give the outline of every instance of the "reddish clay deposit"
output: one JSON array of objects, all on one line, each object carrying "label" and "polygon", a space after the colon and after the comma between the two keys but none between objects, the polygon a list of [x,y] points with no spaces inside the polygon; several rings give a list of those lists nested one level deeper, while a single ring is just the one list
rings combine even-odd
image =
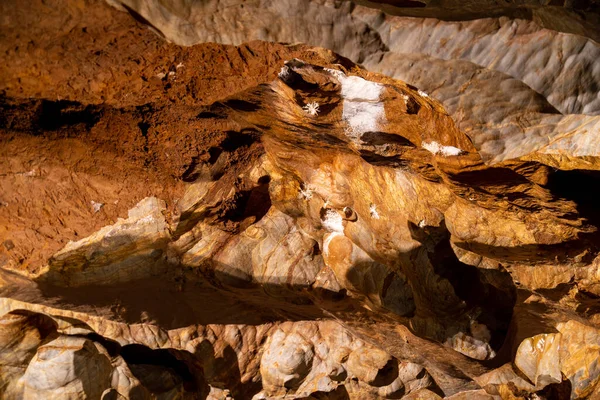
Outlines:
[{"label": "reddish clay deposit", "polygon": [[599,75],[600,46],[587,35],[596,20],[577,13],[593,9],[594,3],[526,0],[499,5],[495,0],[439,2],[282,0],[241,1],[221,0],[8,0],[0,3],[0,258],[0,399],[211,399],[357,399],[600,399],[600,199]]},{"label": "reddish clay deposit", "polygon": [[[208,149],[222,142],[226,131],[240,129],[235,122],[203,116],[204,106],[242,90],[274,79],[285,61],[295,57],[315,61],[323,58],[309,47],[256,42],[237,47],[207,43],[185,48],[168,43],[127,15],[97,1],[63,1],[48,7],[41,1],[33,1],[18,7],[7,1],[0,6],[5,23],[0,49],[6,61],[0,67],[0,91],[2,95],[0,109],[0,262],[34,272],[70,240],[77,240],[127,214],[127,210],[143,198],[152,195],[165,199],[171,211],[174,201],[182,195],[182,176],[191,165],[209,159]],[[92,202],[103,203],[101,210],[95,213]]]}]

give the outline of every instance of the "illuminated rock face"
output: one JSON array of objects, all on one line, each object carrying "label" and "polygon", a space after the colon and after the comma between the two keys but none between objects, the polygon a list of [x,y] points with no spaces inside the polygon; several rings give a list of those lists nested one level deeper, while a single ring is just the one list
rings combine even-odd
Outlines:
[{"label": "illuminated rock face", "polygon": [[[108,3],[130,10],[134,10],[172,42],[187,46],[204,42],[214,42],[238,45],[249,40],[261,40],[291,43],[306,43],[331,49],[369,69],[415,85],[442,102],[462,130],[468,133],[485,161],[491,163],[525,157],[556,167],[575,169],[600,169],[598,154],[600,150],[597,133],[600,128],[600,99],[597,95],[600,82],[598,13],[591,12],[581,21],[578,13],[572,9],[559,7],[544,8],[533,2],[521,2],[515,5],[480,2],[475,6],[465,3],[444,2],[423,8],[404,8],[384,4],[382,8],[392,15],[348,1],[344,2],[305,0],[289,2],[268,0],[232,5],[227,2],[112,0]],[[377,2],[362,1],[358,3],[381,7]],[[516,14],[517,18],[498,17]]]},{"label": "illuminated rock face", "polygon": [[[22,77],[36,69],[7,71],[16,83],[4,83],[2,165],[9,173],[0,177],[7,201],[0,197],[0,267],[0,398],[113,399],[444,398],[586,398],[600,395],[600,277],[598,193],[599,143],[594,55],[598,46],[587,38],[541,29],[532,22],[502,19],[451,22],[385,16],[372,9],[328,2],[261,3],[266,12],[252,24],[254,2],[245,13],[217,2],[165,4],[121,1],[180,45],[209,40],[238,43],[248,39],[301,41],[328,46],[383,74],[370,72],[324,48],[255,43],[242,47],[201,45],[185,48],[163,43],[122,14],[100,3],[86,3],[88,14],[67,1],[62,5],[76,26],[56,41],[66,47],[87,41],[104,22],[85,20],[94,14],[108,16],[117,37],[105,50],[109,56],[128,54],[123,63],[111,62],[113,82],[66,89],[56,66],[40,74],[51,83],[50,88]],[[99,55],[83,51],[57,65],[73,70],[73,84],[93,78],[84,66]],[[582,71],[565,68],[550,80],[551,61],[539,70],[536,57],[555,59],[561,45],[563,67],[568,57],[593,68]],[[327,20],[347,33],[315,43]],[[450,34],[440,49],[415,31]],[[30,100],[53,91],[69,96],[68,103]],[[39,46],[38,56],[50,57],[52,47]],[[32,12],[12,17],[25,22],[37,15]],[[217,16],[238,18],[235,28]],[[569,87],[561,84],[582,73]],[[41,228],[33,216],[48,222]]]}]

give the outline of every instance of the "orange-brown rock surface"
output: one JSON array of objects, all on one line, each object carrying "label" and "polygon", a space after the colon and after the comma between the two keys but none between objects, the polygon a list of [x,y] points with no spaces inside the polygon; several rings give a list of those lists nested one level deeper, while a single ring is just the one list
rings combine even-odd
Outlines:
[{"label": "orange-brown rock surface", "polygon": [[[248,2],[96,1],[62,0],[54,3],[9,1],[0,5],[3,64],[0,68],[0,393],[2,399],[536,399],[600,399],[600,217],[599,46],[592,35],[596,13],[586,18],[570,5],[495,7],[487,2],[478,10],[448,0],[410,11],[393,2],[273,1]],[[160,31],[167,41],[146,28]]]}]

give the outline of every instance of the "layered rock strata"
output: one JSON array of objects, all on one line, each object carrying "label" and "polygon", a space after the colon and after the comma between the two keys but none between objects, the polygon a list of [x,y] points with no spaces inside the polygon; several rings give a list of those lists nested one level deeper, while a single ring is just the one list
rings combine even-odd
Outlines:
[{"label": "layered rock strata", "polygon": [[[478,59],[488,41],[524,52],[528,45],[502,39],[510,23],[503,22],[471,40],[448,38],[468,49],[447,58],[429,45],[409,56],[393,49],[392,42],[417,49],[420,40],[399,40],[414,29],[482,29],[482,21],[455,23],[384,16],[373,9],[323,2],[305,2],[305,18],[317,14],[351,30],[358,16],[381,42],[364,40],[358,48],[346,37],[344,44],[365,54],[345,54],[393,77],[370,72],[351,61],[322,48],[255,43],[237,47],[203,45],[185,48],[163,43],[122,14],[94,1],[86,9],[108,17],[119,37],[106,48],[68,53],[51,68],[35,64],[18,49],[5,49],[27,69],[4,71],[2,108],[3,194],[1,206],[0,391],[6,399],[323,398],[593,398],[600,395],[599,216],[595,201],[598,179],[598,132],[595,117],[593,41],[557,31],[541,35],[554,43],[584,43],[593,50],[573,52],[586,67],[578,86],[566,87],[576,69],[563,70],[564,78],[536,80],[529,75],[534,57],[524,57],[523,72]],[[85,46],[101,27],[73,3],[62,3],[71,25],[59,39],[37,39],[40,56],[52,59],[53,47]],[[252,39],[253,32],[224,29],[218,19],[189,26],[163,12],[171,26],[169,35],[197,33],[210,22],[218,32]],[[78,57],[108,61],[117,55],[127,61],[111,67],[112,83],[87,71]],[[157,5],[132,3],[127,6],[157,27]],[[294,24],[280,30],[310,41],[315,24],[302,29]],[[213,15],[240,15],[237,7],[221,8],[216,1]],[[6,14],[26,27],[35,14]],[[266,13],[299,13],[265,2]],[[56,65],[74,73],[72,80],[57,72]],[[46,98],[48,93],[59,93],[68,100]],[[46,88],[38,83],[40,75],[51,83]],[[404,73],[411,84],[392,78]],[[328,44],[336,50],[342,36]],[[433,81],[448,82],[431,90]]]}]

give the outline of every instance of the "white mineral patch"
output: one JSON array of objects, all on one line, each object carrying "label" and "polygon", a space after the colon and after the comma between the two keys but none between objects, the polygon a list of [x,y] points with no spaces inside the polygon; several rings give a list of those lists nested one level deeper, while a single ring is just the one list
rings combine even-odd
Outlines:
[{"label": "white mineral patch", "polygon": [[91,203],[93,210],[96,213],[100,211],[100,210],[104,205],[103,203],[97,202],[96,202],[92,200]]},{"label": "white mineral patch", "polygon": [[307,104],[306,104],[303,108],[305,112],[312,116],[317,116],[320,111],[319,107],[319,103],[315,102],[311,102]]},{"label": "white mineral patch", "polygon": [[377,206],[375,204],[371,204],[369,210],[372,218],[377,219],[381,218],[377,210]]},{"label": "white mineral patch", "polygon": [[322,220],[322,224],[325,229],[331,232],[343,232],[344,229],[342,216],[336,211],[331,209],[327,209],[324,216]]},{"label": "white mineral patch", "polygon": [[379,101],[380,95],[384,88],[383,86],[377,83],[369,81],[357,76],[343,76],[340,80],[342,87],[341,94],[345,100],[362,101]]},{"label": "white mineral patch", "polygon": [[309,200],[313,197],[314,188],[310,185],[306,184],[304,184],[300,189],[298,196],[298,198]]},{"label": "white mineral patch", "polygon": [[376,131],[378,128],[378,122],[384,115],[384,109],[381,103],[373,104],[375,103],[349,101],[344,100],[342,117],[348,123],[350,128],[347,133],[350,136],[360,138],[361,135],[366,132]]},{"label": "white mineral patch", "polygon": [[435,155],[440,154],[444,156],[455,156],[459,155],[464,151],[460,149],[453,146],[444,146],[434,141],[430,142],[423,142],[422,147]]},{"label": "white mineral patch", "polygon": [[283,80],[287,79],[289,76],[289,69],[287,66],[283,66],[280,70],[279,74],[278,72],[278,77]]},{"label": "white mineral patch", "polygon": [[347,134],[353,138],[359,138],[363,133],[377,130],[380,123],[385,121],[385,115],[384,106],[380,99],[381,94],[384,89],[383,85],[355,76],[347,76],[340,71],[329,69],[325,69],[341,83],[341,96],[343,99],[343,109],[342,118],[348,123],[349,127]]}]

